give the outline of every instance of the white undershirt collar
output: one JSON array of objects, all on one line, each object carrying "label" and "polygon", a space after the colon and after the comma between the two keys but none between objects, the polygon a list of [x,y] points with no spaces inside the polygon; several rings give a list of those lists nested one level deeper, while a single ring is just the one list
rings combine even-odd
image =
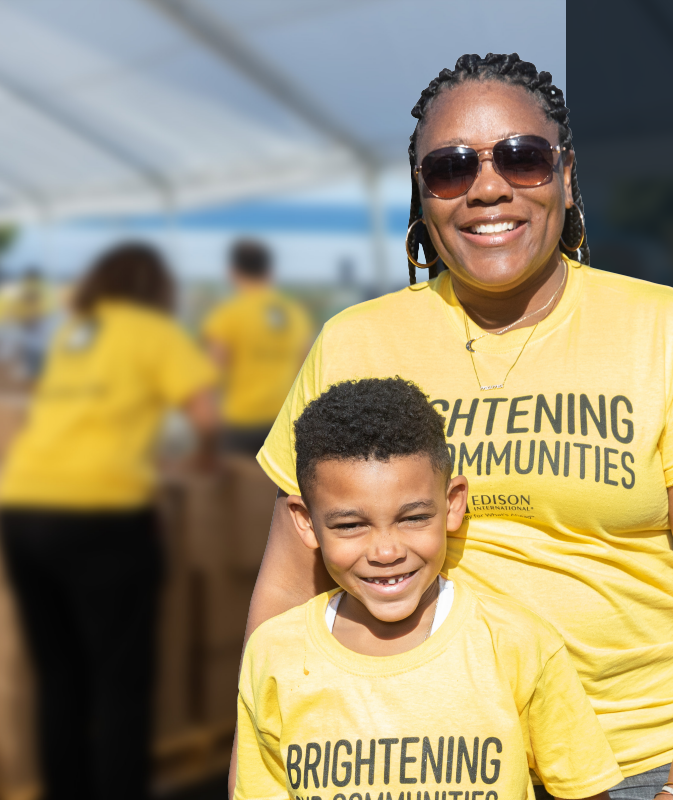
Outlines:
[{"label": "white undershirt collar", "polygon": [[[430,632],[430,636],[436,632],[448,616],[453,602],[454,594],[454,584],[440,575],[438,576],[439,586],[439,593],[432,627]],[[330,600],[325,612],[325,620],[329,631],[333,632],[338,606],[345,592],[341,591],[334,595]]]}]

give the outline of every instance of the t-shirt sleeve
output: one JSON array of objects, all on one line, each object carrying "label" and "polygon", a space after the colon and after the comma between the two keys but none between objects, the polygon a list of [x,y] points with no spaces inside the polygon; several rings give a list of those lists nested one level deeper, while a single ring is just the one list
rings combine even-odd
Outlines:
[{"label": "t-shirt sleeve", "polygon": [[257,457],[258,461],[271,480],[288,494],[300,494],[296,478],[296,456],[294,446],[294,422],[301,414],[306,405],[318,396],[323,389],[321,385],[321,359],[322,333],[317,339],[305,361],[264,444]]},{"label": "t-shirt sleeve", "polygon": [[168,404],[178,406],[200,391],[217,386],[218,374],[211,362],[184,330],[177,323],[169,322],[161,326],[153,340],[152,352],[148,354],[155,377],[157,391]]},{"label": "t-shirt sleeve", "polygon": [[530,764],[544,784],[548,792],[555,796],[568,799],[588,797],[614,787],[623,777],[594,711],[591,706],[565,646],[563,646],[547,661],[526,709]]},{"label": "t-shirt sleeve", "polygon": [[235,800],[272,800],[276,798],[286,800],[288,795],[280,743],[281,716],[272,682],[266,682],[263,677],[256,673],[251,656],[255,646],[254,634],[246,649],[241,670],[238,701],[237,735],[238,739]]},{"label": "t-shirt sleeve", "polygon": [[664,472],[666,487],[669,488],[673,485],[673,401],[669,404],[664,431],[659,444]]},{"label": "t-shirt sleeve", "polygon": [[260,728],[253,713],[239,693],[237,728],[238,743],[236,775],[236,784],[234,800],[252,800],[280,798],[287,800],[288,794],[285,782],[285,775],[279,741],[272,735]]}]

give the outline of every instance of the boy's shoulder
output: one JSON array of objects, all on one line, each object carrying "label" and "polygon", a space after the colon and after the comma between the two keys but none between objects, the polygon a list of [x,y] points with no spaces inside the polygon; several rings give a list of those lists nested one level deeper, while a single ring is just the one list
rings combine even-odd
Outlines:
[{"label": "boy's shoulder", "polygon": [[[563,638],[553,625],[530,608],[502,595],[469,589],[475,599],[475,614],[480,621],[488,627],[495,648],[498,653],[529,658],[534,654],[541,667],[550,658],[564,646]],[[461,581],[453,581],[463,586]]]},{"label": "boy's shoulder", "polygon": [[308,602],[268,619],[259,626],[250,637],[247,648],[264,649],[293,640],[297,637],[304,637],[306,629],[306,612],[309,605],[315,602],[317,598],[314,598]]},{"label": "boy's shoulder", "polygon": [[255,669],[259,669],[263,662],[267,662],[269,667],[278,667],[283,653],[303,652],[308,631],[307,617],[311,608],[317,604],[326,604],[328,592],[313,598],[307,602],[269,619],[262,623],[252,634],[245,648],[245,659],[255,665]]},{"label": "boy's shoulder", "polygon": [[485,636],[493,655],[493,661],[508,682],[520,708],[527,703],[539,682],[547,666],[564,647],[564,641],[561,635],[551,624],[529,608],[504,596],[471,589],[461,582],[454,581],[456,588],[461,586],[473,595],[472,614],[472,624],[477,627],[473,632],[467,631],[468,636],[475,635],[483,641]]}]

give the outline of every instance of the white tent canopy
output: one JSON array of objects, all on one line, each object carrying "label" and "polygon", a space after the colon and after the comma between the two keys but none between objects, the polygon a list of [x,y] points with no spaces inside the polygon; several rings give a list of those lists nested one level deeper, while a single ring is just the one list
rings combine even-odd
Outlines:
[{"label": "white tent canopy", "polygon": [[565,85],[565,3],[561,0],[471,0],[470,4],[451,0],[47,0],[0,0],[0,218],[22,220],[173,209],[262,195],[358,174],[365,176],[372,190],[381,171],[404,163],[408,138],[414,124],[408,113],[428,81],[463,52],[514,52],[551,71],[560,87]]}]

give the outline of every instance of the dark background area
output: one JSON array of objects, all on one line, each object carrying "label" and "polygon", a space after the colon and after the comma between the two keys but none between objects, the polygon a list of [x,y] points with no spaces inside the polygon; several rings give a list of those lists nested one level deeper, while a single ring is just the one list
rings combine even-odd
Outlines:
[{"label": "dark background area", "polygon": [[673,45],[673,3],[666,0],[567,0],[567,97],[578,163],[578,178],[585,206],[592,267],[673,286]]}]

